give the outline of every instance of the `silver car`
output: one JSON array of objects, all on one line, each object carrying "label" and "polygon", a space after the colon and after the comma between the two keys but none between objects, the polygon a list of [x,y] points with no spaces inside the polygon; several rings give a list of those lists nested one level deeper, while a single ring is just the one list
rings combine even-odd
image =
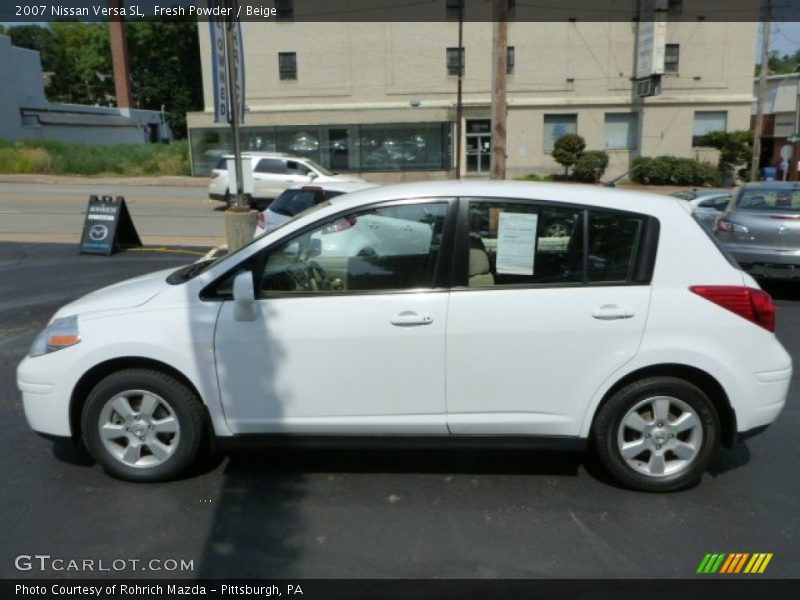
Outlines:
[{"label": "silver car", "polygon": [[691,207],[691,214],[703,227],[710,231],[712,230],[717,219],[727,207],[731,199],[733,193],[731,189],[723,188],[695,188],[691,190],[685,190],[673,193],[671,195],[687,201]]},{"label": "silver car", "polygon": [[723,246],[738,262],[742,268],[756,277],[783,279],[800,279],[800,183],[790,182],[757,182],[747,184],[740,189],[731,203],[715,224],[714,235]]}]

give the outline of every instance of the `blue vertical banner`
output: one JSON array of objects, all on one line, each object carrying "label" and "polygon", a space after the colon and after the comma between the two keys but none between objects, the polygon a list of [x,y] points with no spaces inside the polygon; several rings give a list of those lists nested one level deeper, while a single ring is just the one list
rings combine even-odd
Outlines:
[{"label": "blue vertical banner", "polygon": [[[216,19],[210,17],[209,24],[212,58],[212,75],[214,99],[214,121],[218,123],[223,122],[231,123],[233,116],[231,106],[232,98],[237,97],[239,104],[240,124],[244,122],[245,102],[245,82],[244,57],[241,26],[241,22],[235,21],[233,32],[233,47],[227,49],[226,20],[222,17]],[[233,56],[233,77],[231,77],[228,69],[227,52],[231,52]],[[219,5],[236,4],[228,0],[218,0]],[[232,80],[236,88],[235,97],[230,88]],[[213,6],[216,2],[209,0],[209,6]]]}]

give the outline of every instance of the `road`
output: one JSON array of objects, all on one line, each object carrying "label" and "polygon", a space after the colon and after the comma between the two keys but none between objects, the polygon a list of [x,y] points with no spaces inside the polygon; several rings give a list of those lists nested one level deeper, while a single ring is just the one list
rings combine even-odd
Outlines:
[{"label": "road", "polygon": [[[15,366],[56,307],[103,284],[192,260],[187,255],[130,251],[111,257],[78,256],[73,245],[0,243],[0,529],[0,577],[64,576],[64,572],[16,571],[13,558],[21,554],[44,554],[67,559],[170,559],[194,561],[190,571],[170,573],[126,569],[101,576],[351,578],[692,577],[704,555],[710,552],[773,552],[774,557],[763,577],[797,578],[800,573],[800,481],[796,462],[800,451],[800,388],[796,374],[787,407],[778,422],[763,435],[721,452],[700,485],[678,494],[643,494],[620,489],[606,479],[588,456],[524,451],[380,451],[244,450],[204,464],[181,481],[152,485],[124,483],[107,477],[91,459],[68,443],[47,441],[31,433],[25,422],[14,381]],[[789,285],[770,287],[778,302],[778,336],[794,356],[800,355],[800,289]],[[92,572],[70,573],[74,577],[98,575]]]},{"label": "road", "polygon": [[205,187],[131,185],[127,184],[92,184],[88,178],[85,183],[74,184],[18,183],[0,183],[0,240],[75,243],[80,239],[88,198],[90,194],[124,196],[135,225],[145,245],[215,246],[224,242],[224,234],[221,203],[208,201]]}]

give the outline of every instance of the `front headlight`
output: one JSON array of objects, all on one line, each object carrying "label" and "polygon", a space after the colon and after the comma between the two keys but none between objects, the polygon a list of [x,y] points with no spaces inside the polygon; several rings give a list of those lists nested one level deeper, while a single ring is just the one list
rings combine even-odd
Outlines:
[{"label": "front headlight", "polygon": [[35,339],[29,351],[29,357],[35,357],[50,353],[76,344],[81,341],[78,328],[78,316],[71,316],[53,320]]}]

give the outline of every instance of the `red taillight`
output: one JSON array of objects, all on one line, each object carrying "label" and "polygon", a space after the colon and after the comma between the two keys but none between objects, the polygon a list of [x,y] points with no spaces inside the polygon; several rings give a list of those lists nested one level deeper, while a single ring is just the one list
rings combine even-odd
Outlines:
[{"label": "red taillight", "polygon": [[354,216],[349,216],[342,218],[338,219],[330,225],[326,227],[322,230],[322,234],[326,234],[335,233],[339,232],[344,231],[356,225],[358,219]]},{"label": "red taillight", "polygon": [[741,286],[691,286],[689,289],[696,294],[772,332],[775,332],[775,307],[771,296],[763,290]]}]

